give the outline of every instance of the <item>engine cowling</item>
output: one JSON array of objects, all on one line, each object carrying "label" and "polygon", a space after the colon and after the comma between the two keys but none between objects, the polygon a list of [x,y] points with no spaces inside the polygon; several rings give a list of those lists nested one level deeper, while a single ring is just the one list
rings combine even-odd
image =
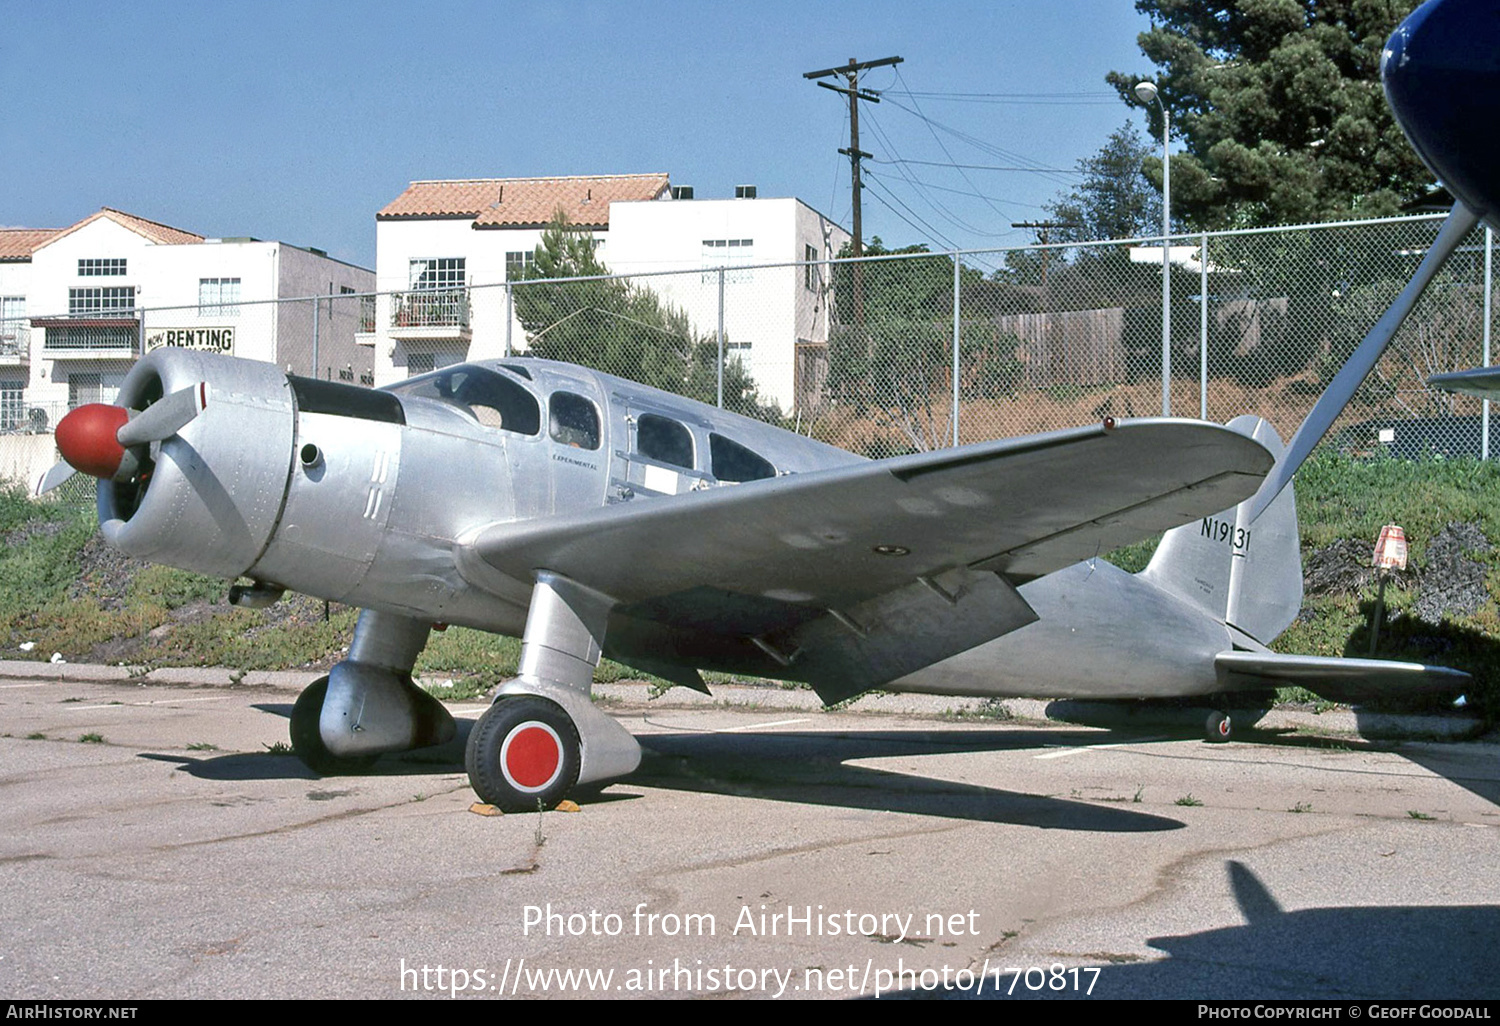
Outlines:
[{"label": "engine cowling", "polygon": [[271,537],[286,495],[294,454],[295,405],[286,376],[273,364],[178,349],[159,349],[145,356],[126,376],[116,406],[136,411],[180,390],[206,383],[209,399],[201,413],[169,437],[153,444],[139,472],[125,479],[101,479],[96,492],[100,529],[106,541],[135,557],[230,579],[245,573],[256,563]]}]

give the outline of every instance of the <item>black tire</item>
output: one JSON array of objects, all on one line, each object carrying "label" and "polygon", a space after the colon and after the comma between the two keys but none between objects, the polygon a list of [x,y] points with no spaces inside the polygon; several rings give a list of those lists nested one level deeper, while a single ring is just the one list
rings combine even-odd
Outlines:
[{"label": "black tire", "polygon": [[528,695],[499,697],[483,715],[470,734],[466,749],[466,766],[472,786],[482,801],[510,813],[555,808],[576,785],[581,763],[581,747],[576,727],[562,707],[547,699]]},{"label": "black tire", "polygon": [[1231,717],[1228,713],[1216,710],[1209,715],[1205,724],[1205,739],[1211,743],[1223,743],[1231,740],[1233,726]]},{"label": "black tire", "polygon": [[336,756],[328,750],[321,737],[319,722],[330,678],[326,675],[317,679],[300,694],[295,704],[290,718],[289,733],[294,754],[310,769],[321,776],[356,775],[366,771],[377,761],[378,755],[347,757]]}]

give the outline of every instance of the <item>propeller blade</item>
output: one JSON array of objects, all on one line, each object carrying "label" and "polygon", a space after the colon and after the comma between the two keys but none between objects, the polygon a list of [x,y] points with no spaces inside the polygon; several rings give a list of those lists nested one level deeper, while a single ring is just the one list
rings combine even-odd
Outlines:
[{"label": "propeller blade", "polygon": [[74,467],[65,461],[56,464],[48,470],[41,480],[36,491],[37,496],[44,494],[59,486],[68,480],[77,472]]},{"label": "propeller blade", "polygon": [[1318,400],[1287,446],[1286,452],[1264,481],[1255,497],[1249,520],[1257,518],[1279,494],[1327,431],[1375,365],[1428,284],[1462,241],[1478,222],[1479,218],[1461,203],[1455,203],[1432,247],[1424,257],[1413,277],[1357,347]]},{"label": "propeller blade", "polygon": [[207,382],[200,382],[166,396],[141,412],[131,416],[130,420],[119,428],[116,437],[120,445],[126,447],[165,440],[196,418],[207,405]]}]

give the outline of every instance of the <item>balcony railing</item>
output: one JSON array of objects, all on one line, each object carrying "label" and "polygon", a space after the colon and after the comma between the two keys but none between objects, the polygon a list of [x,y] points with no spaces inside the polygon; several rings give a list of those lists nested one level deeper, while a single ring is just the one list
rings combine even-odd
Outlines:
[{"label": "balcony railing", "polygon": [[95,353],[115,355],[134,355],[139,347],[139,322],[132,316],[133,312],[126,313],[50,318],[33,318],[31,327],[45,329],[42,349],[44,353]]},{"label": "balcony railing", "polygon": [[391,328],[396,329],[423,328],[468,329],[470,325],[470,302],[468,289],[420,290],[391,294]]}]

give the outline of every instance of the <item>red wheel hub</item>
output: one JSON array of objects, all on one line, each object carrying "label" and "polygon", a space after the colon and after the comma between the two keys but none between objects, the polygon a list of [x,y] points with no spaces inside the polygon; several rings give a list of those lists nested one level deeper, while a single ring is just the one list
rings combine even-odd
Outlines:
[{"label": "red wheel hub", "polygon": [[563,759],[561,740],[553,728],[538,721],[529,721],[519,725],[510,732],[502,747],[500,762],[502,770],[508,782],[522,791],[540,791],[555,781],[562,771]]}]

